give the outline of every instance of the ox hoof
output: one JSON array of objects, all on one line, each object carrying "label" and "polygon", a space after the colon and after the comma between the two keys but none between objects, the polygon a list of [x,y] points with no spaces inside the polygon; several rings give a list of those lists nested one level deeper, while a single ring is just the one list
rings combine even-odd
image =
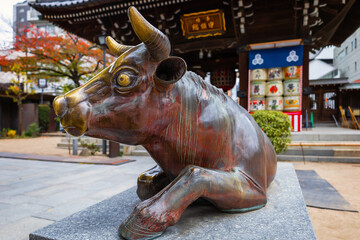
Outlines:
[{"label": "ox hoof", "polygon": [[159,237],[169,225],[174,220],[169,215],[157,208],[153,202],[149,200],[145,200],[137,205],[134,210],[126,220],[120,225],[119,230],[119,236],[120,236],[128,240],[143,239],[141,240],[149,239],[153,239]]},{"label": "ox hoof", "polygon": [[126,224],[124,223],[120,225],[119,230],[119,236],[125,239],[130,240],[147,240],[154,239],[162,235],[163,232],[151,232],[150,230],[137,225],[131,224]]}]

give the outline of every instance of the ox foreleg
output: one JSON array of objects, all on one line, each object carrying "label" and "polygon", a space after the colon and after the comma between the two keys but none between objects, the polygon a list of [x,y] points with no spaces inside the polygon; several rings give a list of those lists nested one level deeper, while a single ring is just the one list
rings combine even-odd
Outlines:
[{"label": "ox foreleg", "polygon": [[141,200],[145,200],[153,196],[159,192],[171,182],[170,180],[163,171],[157,164],[156,166],[146,171],[139,176],[137,180],[137,194]]},{"label": "ox foreleg", "polygon": [[178,177],[156,195],[138,204],[132,213],[122,224],[119,228],[119,234],[126,239],[151,239],[161,235],[166,228],[175,224],[180,218],[184,210],[193,202],[200,197],[207,199],[211,202],[218,208],[225,211],[247,211],[259,208],[265,205],[266,201],[266,196],[265,191],[252,180],[238,169],[234,169],[229,172],[207,169],[195,166],[187,166],[178,176]]}]

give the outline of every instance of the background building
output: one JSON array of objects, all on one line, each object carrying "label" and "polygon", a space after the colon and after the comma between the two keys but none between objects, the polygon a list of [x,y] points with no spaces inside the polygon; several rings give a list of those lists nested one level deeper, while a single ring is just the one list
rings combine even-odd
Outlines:
[{"label": "background building", "polygon": [[341,71],[342,77],[347,77],[350,83],[360,81],[360,48],[359,44],[360,36],[360,28],[359,28],[350,36],[338,47],[334,48],[334,66]]},{"label": "background building", "polygon": [[350,118],[349,106],[352,110],[359,123],[360,119],[360,71],[359,67],[360,61],[360,48],[359,44],[360,34],[360,27],[355,32],[348,37],[340,46],[334,49],[334,66],[340,70],[341,77],[345,77],[348,79],[348,83],[343,86],[339,86],[340,92],[340,97],[339,106],[342,106],[345,110],[346,117]]},{"label": "background building", "polygon": [[338,47],[332,46],[327,47],[315,53],[310,55],[309,74],[310,85],[312,88],[312,92],[310,95],[310,109],[309,114],[312,113],[315,124],[320,122],[334,125],[336,121],[341,122],[341,117],[340,106],[344,109],[347,117],[350,118],[349,106],[355,115],[359,120],[360,114],[360,73],[358,65],[360,61],[360,52],[358,44],[358,40],[360,36],[360,27]]},{"label": "background building", "polygon": [[17,36],[21,35],[21,30],[32,25],[34,25],[40,29],[45,31],[50,34],[58,34],[62,32],[63,31],[59,28],[50,23],[49,21],[41,19],[41,14],[29,5],[28,2],[32,2],[30,1],[23,1],[25,2],[15,4],[13,7],[13,21],[14,37]]}]

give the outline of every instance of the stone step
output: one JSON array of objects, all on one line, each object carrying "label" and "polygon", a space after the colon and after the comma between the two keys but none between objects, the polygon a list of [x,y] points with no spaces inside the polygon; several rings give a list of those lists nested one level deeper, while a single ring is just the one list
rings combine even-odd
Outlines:
[{"label": "stone step", "polygon": [[[82,142],[83,141],[89,143],[95,143],[102,144],[102,139],[91,138],[87,137],[82,137],[80,138]],[[65,144],[69,142],[69,138],[65,137],[63,137],[60,142],[62,143],[66,143]],[[70,138],[70,142],[71,141],[74,139],[77,139],[75,138]]]},{"label": "stone step", "polygon": [[289,148],[319,148],[324,149],[328,148],[347,149],[360,149],[360,141],[310,141],[304,142],[294,141],[289,144]]},{"label": "stone step", "polygon": [[[100,139],[88,137],[80,137],[81,141],[88,143],[93,143],[98,145],[102,145],[102,143],[103,139]],[[62,137],[60,143],[63,144],[69,144],[69,138],[65,137]],[[136,149],[141,150],[145,150],[144,146],[138,145],[137,144]],[[70,144],[72,144],[72,140],[76,138],[70,138]],[[131,145],[121,144],[120,142],[120,145],[124,145],[129,146]],[[106,140],[107,144],[109,144],[109,142],[110,141]]]},{"label": "stone step", "polygon": [[348,163],[360,163],[360,157],[356,157],[336,156],[314,156],[308,155],[304,156],[300,155],[284,155],[278,154],[277,157],[278,161],[295,161],[322,162],[329,162]]},{"label": "stone step", "polygon": [[336,126],[335,122],[331,121],[333,122],[327,122],[317,123],[313,124],[317,127],[315,128],[333,127],[337,127]]},{"label": "stone step", "polygon": [[289,149],[286,151],[281,153],[281,155],[306,155],[323,156],[334,156],[334,152],[333,149],[305,149],[297,148],[295,149]]},{"label": "stone step", "polygon": [[[68,149],[69,147],[61,144],[58,144],[57,148],[64,149]],[[78,150],[80,150],[80,151],[86,148],[84,147],[83,147],[80,145],[78,145]],[[102,149],[101,145],[100,148],[98,145],[99,149],[100,151]],[[71,146],[70,144],[70,149],[72,149],[72,145]]]},{"label": "stone step", "polygon": [[[72,148],[72,142],[71,144],[65,143],[59,143],[58,142],[57,147],[63,149],[68,149],[69,147]],[[95,146],[96,146],[100,149],[102,149],[102,144],[95,144]],[[124,148],[124,147],[121,143],[120,145],[120,150],[121,152]],[[78,142],[78,147],[79,149],[82,148],[81,143]],[[109,145],[107,142],[107,147],[108,149]]]},{"label": "stone step", "polygon": [[280,154],[283,155],[296,155],[315,156],[336,156],[341,157],[339,156],[350,157],[360,157],[360,149],[333,149],[335,148],[322,149],[316,148],[318,149],[310,149],[302,148],[304,149],[298,148],[289,148],[288,150]]},{"label": "stone step", "polygon": [[359,134],[353,134],[347,133],[341,134],[321,133],[300,133],[292,134],[290,139],[294,142],[302,142],[321,141],[360,141],[360,132],[359,130]]},{"label": "stone step", "polygon": [[146,150],[143,146],[139,145],[136,145],[136,150],[142,150],[146,151]]},{"label": "stone step", "polygon": [[[135,149],[130,152],[130,155],[129,153],[125,153],[125,146],[129,146],[131,145],[120,144],[120,151],[123,152],[125,156],[149,156],[148,152],[147,152],[143,146],[139,145],[135,146]],[[101,152],[102,149],[102,139],[99,139],[87,137],[81,137],[81,140],[89,144],[93,143],[98,147]],[[64,149],[72,148],[72,140],[74,139],[71,139],[70,144],[68,138],[64,137],[65,138],[62,138],[60,144],[59,142],[56,147]],[[78,141],[78,148],[80,151],[84,149],[81,145],[80,141]],[[107,146],[109,146],[109,141],[107,141]]]},{"label": "stone step", "polygon": [[334,149],[334,156],[338,156],[341,157],[339,156],[352,157],[360,157],[360,149],[355,150],[353,149]]},{"label": "stone step", "polygon": [[133,156],[150,156],[148,152],[145,150],[135,150],[133,151],[132,151],[130,155]]}]

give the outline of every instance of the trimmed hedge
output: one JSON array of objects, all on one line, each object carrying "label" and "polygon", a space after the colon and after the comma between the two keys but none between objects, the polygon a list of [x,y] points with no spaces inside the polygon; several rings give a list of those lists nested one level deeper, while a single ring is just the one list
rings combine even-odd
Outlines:
[{"label": "trimmed hedge", "polygon": [[39,126],[41,130],[42,131],[44,132],[48,130],[48,128],[50,121],[50,106],[46,105],[38,105],[38,114]]},{"label": "trimmed hedge", "polygon": [[273,111],[257,111],[252,115],[259,126],[269,138],[273,145],[275,149],[276,153],[279,153],[287,150],[288,145],[291,141],[291,129],[292,127],[288,115],[281,112]]},{"label": "trimmed hedge", "polygon": [[31,123],[27,128],[27,129],[24,134],[27,137],[35,137],[40,136],[40,127],[38,127],[36,123]]}]

